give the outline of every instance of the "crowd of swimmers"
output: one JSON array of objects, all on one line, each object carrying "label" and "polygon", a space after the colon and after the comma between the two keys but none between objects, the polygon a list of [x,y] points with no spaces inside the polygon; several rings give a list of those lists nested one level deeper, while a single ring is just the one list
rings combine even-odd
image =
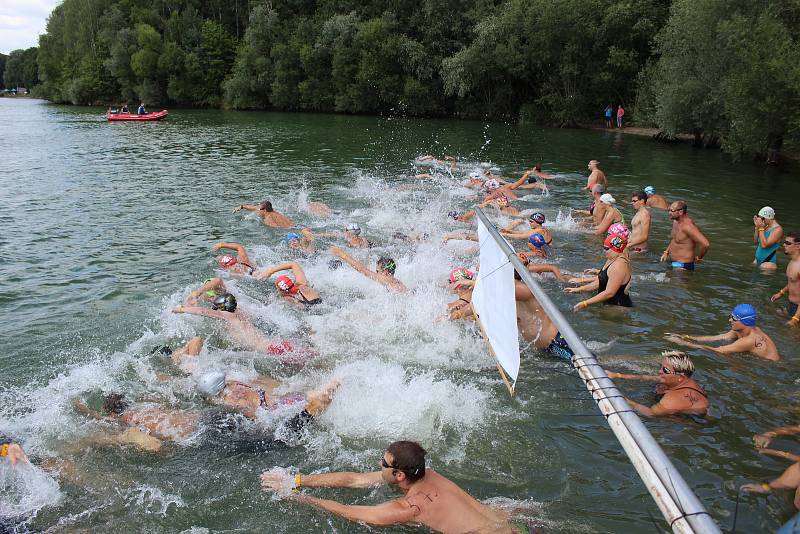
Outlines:
[{"label": "crowd of swimmers", "polygon": [[[574,212],[588,233],[602,240],[602,266],[585,270],[581,276],[570,276],[550,262],[554,240],[541,211],[523,217],[515,203],[521,190],[549,191],[547,182],[556,178],[536,166],[515,179],[504,179],[496,169],[475,169],[465,174],[462,185],[478,191],[473,204],[513,219],[500,231],[511,243],[520,244],[518,257],[529,271],[555,277],[569,294],[581,294],[573,309],[576,313],[597,305],[624,307],[634,306],[630,291],[634,261],[644,261],[653,224],[650,209],[666,210],[671,221],[670,242],[659,258],[674,270],[693,271],[701,264],[712,245],[691,217],[685,200],[668,201],[649,185],[629,196],[634,215],[627,221],[597,160],[591,160],[585,190],[592,199],[588,209]],[[426,466],[426,452],[420,444],[402,440],[391,443],[377,461],[377,470],[367,473],[336,472],[304,474],[277,467],[263,472],[260,479],[263,490],[302,504],[312,505],[351,520],[377,525],[418,523],[440,532],[529,532],[528,525],[516,525],[508,515],[477,501],[445,477]],[[271,266],[258,266],[241,243],[219,242],[210,247],[226,277],[209,277],[190,292],[173,313],[198,315],[220,322],[237,347],[277,359],[289,369],[299,367],[317,355],[316,348],[306,343],[269,337],[257,327],[225,280],[230,277],[273,282],[278,299],[305,311],[321,303],[323,297],[308,278],[300,261],[316,253],[322,238],[337,243],[328,247],[331,270],[347,265],[389,291],[404,294],[410,289],[395,276],[397,265],[392,257],[381,256],[373,269],[353,256],[357,251],[374,247],[355,222],[338,231],[321,232],[301,227],[266,201],[256,204],[241,204],[232,210],[254,212],[267,227],[283,232],[293,258]],[[193,376],[199,394],[211,405],[253,422],[261,411],[292,410],[279,435],[301,431],[330,405],[341,382],[338,378],[307,392],[285,392],[284,384],[268,376],[238,381],[219,369],[199,371],[197,361],[206,341],[198,335],[179,348],[160,348],[180,376]],[[196,433],[200,426],[221,413],[211,410],[180,410],[129,399],[122,392],[107,393],[99,409],[78,398],[74,402],[75,409],[86,416],[113,423],[117,430],[97,437],[96,442],[133,445],[147,451],[159,451],[164,440],[176,441]],[[638,375],[607,371],[609,378],[654,381],[659,401],[649,406],[627,399],[632,408],[644,416],[705,415],[709,408],[709,396],[693,376],[695,367],[687,352],[664,350],[656,374]],[[774,302],[788,296],[788,327],[796,327],[800,319],[800,232],[784,233],[771,207],[763,207],[754,218],[755,263],[763,269],[776,269],[780,249],[790,258],[786,284],[770,298]],[[745,303],[734,306],[729,316],[730,330],[717,335],[665,334],[666,342],[728,356],[745,352],[772,362],[781,358],[773,340],[757,324],[758,313],[753,305]],[[575,354],[518,273],[514,273],[519,332],[523,338],[545,353],[567,360]],[[774,481],[742,486],[747,491],[796,490],[795,504],[800,506],[800,457],[767,448],[774,437],[800,433],[800,426],[775,428],[753,437],[762,452],[792,460],[795,464]],[[350,506],[302,492],[307,488],[368,488],[386,483],[399,489],[404,496],[376,506]],[[455,297],[438,320],[475,320],[471,300],[478,268],[455,267],[449,273],[449,287]],[[444,172],[455,178],[460,169],[456,158],[426,156],[417,160],[433,166],[433,171],[415,176],[429,181]],[[0,446],[0,456],[15,466],[29,462],[23,449],[12,440],[5,438]],[[474,225],[475,211],[449,211],[453,224]],[[331,209],[322,202],[308,202],[308,211],[316,217],[330,217]],[[446,233],[444,240],[462,239],[477,241],[475,231]],[[393,235],[402,241],[430,239],[429,235]]]}]

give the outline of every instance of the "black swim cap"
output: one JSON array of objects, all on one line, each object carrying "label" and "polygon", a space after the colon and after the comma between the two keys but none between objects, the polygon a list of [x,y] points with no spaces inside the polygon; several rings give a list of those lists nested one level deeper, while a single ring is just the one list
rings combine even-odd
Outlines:
[{"label": "black swim cap", "polygon": [[327,264],[329,269],[331,270],[335,270],[342,266],[343,262],[339,259],[338,258],[334,258],[329,260]]},{"label": "black swim cap", "polygon": [[237,303],[236,299],[233,295],[229,293],[225,293],[216,297],[212,302],[212,309],[217,310],[223,310],[229,312],[235,312],[237,308]]}]

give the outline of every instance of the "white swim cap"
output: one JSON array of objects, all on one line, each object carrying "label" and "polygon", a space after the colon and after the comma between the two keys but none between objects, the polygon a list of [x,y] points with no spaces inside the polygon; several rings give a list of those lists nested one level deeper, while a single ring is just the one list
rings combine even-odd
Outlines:
[{"label": "white swim cap", "polygon": [[616,201],[614,197],[610,194],[609,193],[605,193],[600,197],[600,201],[606,204],[614,204]]},{"label": "white swim cap", "polygon": [[758,217],[759,216],[766,219],[774,219],[775,217],[775,213],[774,209],[768,206],[764,206],[758,213]]},{"label": "white swim cap", "polygon": [[346,230],[349,231],[353,232],[355,235],[359,235],[361,233],[361,229],[358,224],[353,223],[351,223],[347,225]]},{"label": "white swim cap", "polygon": [[469,173],[469,177],[473,179],[477,179],[481,177],[481,175],[480,173],[476,171],[473,171]]},{"label": "white swim cap", "polygon": [[202,375],[197,382],[197,390],[203,395],[209,397],[213,397],[219,394],[225,386],[225,380],[226,376],[225,373],[218,371],[211,371]]},{"label": "white swim cap", "polygon": [[483,187],[484,189],[489,191],[497,189],[501,186],[498,180],[494,179],[489,179],[484,182]]}]

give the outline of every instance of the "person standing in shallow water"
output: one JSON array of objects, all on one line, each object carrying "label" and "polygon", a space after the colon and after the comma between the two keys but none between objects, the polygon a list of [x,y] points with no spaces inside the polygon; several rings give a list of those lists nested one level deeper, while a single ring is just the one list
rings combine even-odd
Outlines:
[{"label": "person standing in shallow water", "polygon": [[606,128],[610,128],[609,129],[613,127],[613,117],[612,119],[613,111],[613,107],[610,103],[606,106],[605,111],[605,120]]},{"label": "person standing in shallow water", "polygon": [[693,271],[696,263],[701,263],[711,244],[687,213],[688,208],[684,201],[674,201],[668,211],[670,218],[673,222],[671,234],[671,241],[659,260],[664,262],[671,258],[671,268]]},{"label": "person standing in shallow water", "polygon": [[643,192],[637,192],[632,195],[631,202],[636,212],[631,222],[632,226],[632,234],[629,239],[628,250],[635,253],[641,253],[646,252],[648,243],[652,217],[651,216],[650,210],[647,206],[647,195]]},{"label": "person standing in shallow water", "polygon": [[758,265],[761,270],[777,270],[777,254],[783,240],[784,234],[782,227],[778,223],[775,218],[775,212],[770,206],[764,206],[753,219],[755,228],[754,233],[754,242],[756,246],[755,258],[753,264]]},{"label": "person standing in shallow water", "polygon": [[790,318],[786,325],[792,327],[796,327],[800,321],[800,232],[792,232],[788,234],[783,242],[784,253],[791,258],[786,272],[788,281],[786,286],[770,297],[772,302],[778,301],[784,294],[788,293],[789,306],[788,311]]}]

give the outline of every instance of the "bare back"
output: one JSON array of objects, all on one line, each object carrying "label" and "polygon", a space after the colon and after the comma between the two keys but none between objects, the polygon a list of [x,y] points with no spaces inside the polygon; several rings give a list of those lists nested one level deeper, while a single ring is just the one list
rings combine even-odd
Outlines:
[{"label": "bare back", "polygon": [[668,201],[662,196],[657,194],[649,195],[646,202],[647,206],[655,208],[664,209],[668,209],[669,205]]},{"label": "bare back", "polygon": [[702,387],[694,380],[690,378],[689,379],[675,387],[665,391],[663,397],[659,403],[669,409],[676,410],[681,413],[696,415],[705,415],[709,406],[709,402]]},{"label": "bare back", "polygon": [[150,434],[160,439],[173,440],[186,437],[194,433],[198,429],[199,414],[191,412],[176,410],[169,410],[154,406],[137,406],[127,410],[120,416],[120,420],[127,425],[146,429]]},{"label": "bare back", "polygon": [[770,337],[758,327],[753,327],[751,332],[745,338],[752,342],[752,346],[750,352],[759,357],[769,360],[776,361],[780,359],[777,347]]},{"label": "bare back", "polygon": [[496,511],[482,504],[452,482],[431,469],[427,469],[425,477],[413,485],[403,499],[416,513],[416,521],[436,531],[447,534],[490,533],[510,533],[511,530],[507,522],[507,515]]},{"label": "bare back", "polygon": [[279,228],[291,228],[295,226],[293,222],[285,216],[279,213],[274,211],[270,212],[262,211],[262,217],[264,224],[272,227]]}]

